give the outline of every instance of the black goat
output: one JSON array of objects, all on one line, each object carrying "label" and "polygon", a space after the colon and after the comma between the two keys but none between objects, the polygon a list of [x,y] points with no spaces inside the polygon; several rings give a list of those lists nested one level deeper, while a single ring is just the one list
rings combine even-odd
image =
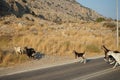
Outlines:
[{"label": "black goat", "polygon": [[33,54],[37,52],[32,48],[30,48],[24,47],[26,53],[29,58],[34,58]]}]

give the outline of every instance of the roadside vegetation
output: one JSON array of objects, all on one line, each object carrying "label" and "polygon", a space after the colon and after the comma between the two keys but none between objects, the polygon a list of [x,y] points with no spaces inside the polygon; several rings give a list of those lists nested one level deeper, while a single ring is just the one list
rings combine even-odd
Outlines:
[{"label": "roadside vegetation", "polygon": [[[15,23],[14,24],[11,22],[7,24],[6,25],[5,21],[0,21],[0,25],[1,25],[0,29],[2,29],[0,39],[0,66],[8,66],[22,63],[27,61],[30,60],[25,54],[17,56],[14,51],[14,46],[18,46],[22,47],[22,48],[26,46],[34,48],[37,51],[39,51],[45,54],[46,55],[58,55],[61,57],[63,56],[74,57],[73,53],[73,50],[80,52],[86,51],[86,55],[87,57],[92,56],[96,56],[103,55],[103,50],[101,49],[101,45],[105,44],[108,48],[113,49],[115,49],[115,33],[112,29],[111,31],[111,26],[113,27],[116,25],[100,22],[99,23],[93,22],[88,22],[82,21],[78,23],[65,23],[57,24],[52,22],[41,20],[39,24],[37,20],[33,23],[32,21],[29,21],[29,24]],[[22,21],[18,19],[18,23],[20,21]],[[9,29],[9,32],[7,32],[8,30],[6,29]]]},{"label": "roadside vegetation", "polygon": [[101,22],[105,21],[105,18],[98,18],[97,17],[96,22]]}]

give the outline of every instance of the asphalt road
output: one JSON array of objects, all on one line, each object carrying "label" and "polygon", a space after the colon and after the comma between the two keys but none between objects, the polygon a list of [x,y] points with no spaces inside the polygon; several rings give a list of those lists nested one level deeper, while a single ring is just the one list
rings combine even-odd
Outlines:
[{"label": "asphalt road", "polygon": [[112,69],[113,65],[108,64],[102,59],[104,58],[100,58],[96,59],[88,60],[89,61],[85,64],[83,64],[79,62],[77,62],[70,64],[59,66],[43,69],[37,70],[21,73],[16,74],[12,75],[2,76],[1,75],[0,80],[120,80],[120,69],[118,66],[116,69]]}]

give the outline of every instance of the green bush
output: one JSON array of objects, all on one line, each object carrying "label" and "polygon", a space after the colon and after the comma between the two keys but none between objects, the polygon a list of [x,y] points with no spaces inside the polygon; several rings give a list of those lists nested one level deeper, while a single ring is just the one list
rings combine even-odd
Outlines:
[{"label": "green bush", "polygon": [[96,22],[101,22],[106,20],[103,18],[98,18],[97,17]]}]

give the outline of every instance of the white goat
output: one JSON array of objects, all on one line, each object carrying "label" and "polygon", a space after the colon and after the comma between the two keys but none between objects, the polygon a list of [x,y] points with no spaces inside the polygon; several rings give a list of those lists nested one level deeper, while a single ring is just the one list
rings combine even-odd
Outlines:
[{"label": "white goat", "polygon": [[110,51],[109,50],[108,55],[111,55],[115,60],[116,61],[114,66],[112,67],[114,68],[118,65],[120,65],[120,53],[115,53],[114,51]]},{"label": "white goat", "polygon": [[22,52],[22,48],[20,47],[14,47],[14,49],[17,55],[20,54],[24,53]]}]

